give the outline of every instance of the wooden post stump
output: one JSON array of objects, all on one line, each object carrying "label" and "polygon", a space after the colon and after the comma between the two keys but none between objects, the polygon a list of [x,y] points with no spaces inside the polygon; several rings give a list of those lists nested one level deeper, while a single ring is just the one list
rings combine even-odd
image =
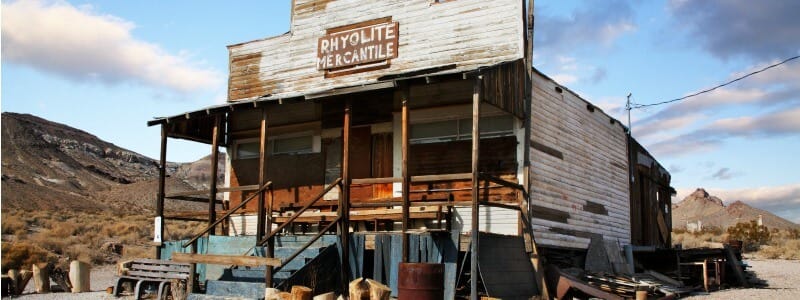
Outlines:
[{"label": "wooden post stump", "polygon": [[91,266],[87,263],[79,261],[72,261],[70,264],[69,278],[72,285],[71,293],[75,293],[90,292],[90,272]]},{"label": "wooden post stump", "polygon": [[363,278],[357,278],[349,283],[349,300],[369,300],[370,296],[369,285],[365,282]]},{"label": "wooden post stump", "polygon": [[186,289],[186,280],[174,279],[170,281],[170,294],[172,295],[172,299],[175,300],[184,300],[187,298]]},{"label": "wooden post stump", "polygon": [[34,283],[34,289],[36,293],[50,293],[50,274],[48,265],[32,264],[32,272]]},{"label": "wooden post stump", "polygon": [[300,286],[296,285],[297,286],[292,286],[291,290],[292,300],[312,300],[312,289],[309,288],[304,286]]},{"label": "wooden post stump", "polygon": [[391,290],[388,286],[381,284],[381,283],[371,279],[365,279],[369,287],[370,300],[390,300]]}]

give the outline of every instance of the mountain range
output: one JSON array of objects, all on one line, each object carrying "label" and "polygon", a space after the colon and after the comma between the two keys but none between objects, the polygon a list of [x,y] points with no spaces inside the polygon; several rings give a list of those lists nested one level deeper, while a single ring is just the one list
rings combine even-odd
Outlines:
[{"label": "mountain range", "polygon": [[[67,209],[91,211],[125,209],[125,213],[147,213],[153,210],[158,184],[158,161],[102,140],[87,132],[31,115],[3,112],[2,117],[2,209],[51,210]],[[167,163],[167,191],[176,192],[207,188],[211,159],[207,157],[191,163]],[[187,210],[204,207],[202,203],[168,203],[167,209]],[[224,155],[220,155],[219,164],[224,164]],[[217,178],[223,179],[221,172]]]},{"label": "mountain range", "polygon": [[699,220],[703,227],[713,226],[722,229],[735,225],[740,222],[749,222],[761,218],[763,224],[769,228],[786,229],[800,229],[800,225],[789,221],[767,211],[753,207],[740,201],[735,201],[729,205],[725,205],[722,199],[709,194],[704,188],[699,188],[679,202],[672,205],[672,222],[673,228],[685,228],[695,226]]}]

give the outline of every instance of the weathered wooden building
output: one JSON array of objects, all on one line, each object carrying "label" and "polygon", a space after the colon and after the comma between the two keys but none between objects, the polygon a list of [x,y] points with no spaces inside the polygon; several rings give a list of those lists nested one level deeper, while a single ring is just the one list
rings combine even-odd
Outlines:
[{"label": "weathered wooden building", "polygon": [[[294,0],[290,31],[283,35],[228,46],[230,67],[228,103],[147,122],[162,127],[162,163],[169,137],[210,144],[214,160],[223,146],[228,154],[224,183],[211,176],[210,190],[199,193],[171,193],[160,186],[156,234],[163,235],[164,219],[197,219],[199,213],[163,212],[164,199],[206,201],[210,209],[202,214],[210,228],[176,247],[162,246],[159,255],[171,256],[169,251],[195,251],[203,237],[209,254],[215,236],[254,236],[254,248],[265,247],[261,255],[274,258],[277,238],[293,234],[322,235],[337,227],[341,253],[343,277],[378,276],[379,264],[386,264],[388,282],[399,261],[435,261],[447,263],[446,294],[452,297],[465,251],[471,258],[468,270],[504,259],[487,255],[478,258],[480,251],[492,252],[492,244],[480,246],[482,237],[504,244],[499,235],[520,237],[508,243],[530,254],[539,248],[585,250],[593,237],[627,244],[669,246],[669,237],[658,227],[669,220],[669,174],[629,135],[622,124],[576,94],[531,67],[531,9],[523,0],[419,0],[383,2]],[[520,286],[532,282],[536,266],[523,256],[523,266],[495,276],[517,277],[499,293],[510,298],[529,296],[539,290]],[[438,258],[422,260],[424,234],[445,232],[457,253],[438,249]],[[380,243],[395,244],[377,234],[397,231],[401,257],[379,262]],[[495,271],[483,267],[483,279],[488,294],[497,296],[498,279],[487,278]],[[267,285],[273,285],[272,267],[282,268],[292,258],[274,261],[265,269]],[[373,251],[374,263],[364,263],[365,251]]]}]

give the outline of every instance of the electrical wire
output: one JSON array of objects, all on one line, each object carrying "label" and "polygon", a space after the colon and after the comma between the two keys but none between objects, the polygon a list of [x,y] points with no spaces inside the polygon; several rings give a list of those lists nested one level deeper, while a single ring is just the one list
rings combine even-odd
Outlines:
[{"label": "electrical wire", "polygon": [[756,71],[747,74],[732,80],[708,89],[703,90],[689,95],[674,99],[655,103],[647,104],[639,104],[631,103],[631,105],[628,109],[630,110],[666,104],[684,100],[693,97],[716,90],[717,89],[728,85],[746,78],[759,73],[786,63],[795,59],[800,58],[800,55],[791,57],[780,62],[766,67]]}]

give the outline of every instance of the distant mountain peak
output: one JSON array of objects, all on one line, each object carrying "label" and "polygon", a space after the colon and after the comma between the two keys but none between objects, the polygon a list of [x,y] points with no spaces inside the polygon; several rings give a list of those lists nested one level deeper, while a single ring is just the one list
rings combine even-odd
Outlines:
[{"label": "distant mountain peak", "polygon": [[698,224],[699,220],[703,226],[712,226],[724,229],[739,222],[750,222],[761,218],[764,225],[770,228],[780,228],[784,229],[793,228],[800,228],[800,225],[791,222],[764,210],[758,209],[738,200],[731,203],[725,207],[723,200],[716,196],[710,194],[703,188],[698,188],[681,201],[673,205],[672,216],[672,227],[679,228],[683,227],[687,224]]},{"label": "distant mountain peak", "polygon": [[697,188],[695,191],[686,197],[680,202],[677,204],[678,206],[683,205],[687,203],[700,201],[713,204],[721,207],[725,207],[724,203],[723,203],[722,199],[718,198],[717,196],[711,195],[703,188]]}]

